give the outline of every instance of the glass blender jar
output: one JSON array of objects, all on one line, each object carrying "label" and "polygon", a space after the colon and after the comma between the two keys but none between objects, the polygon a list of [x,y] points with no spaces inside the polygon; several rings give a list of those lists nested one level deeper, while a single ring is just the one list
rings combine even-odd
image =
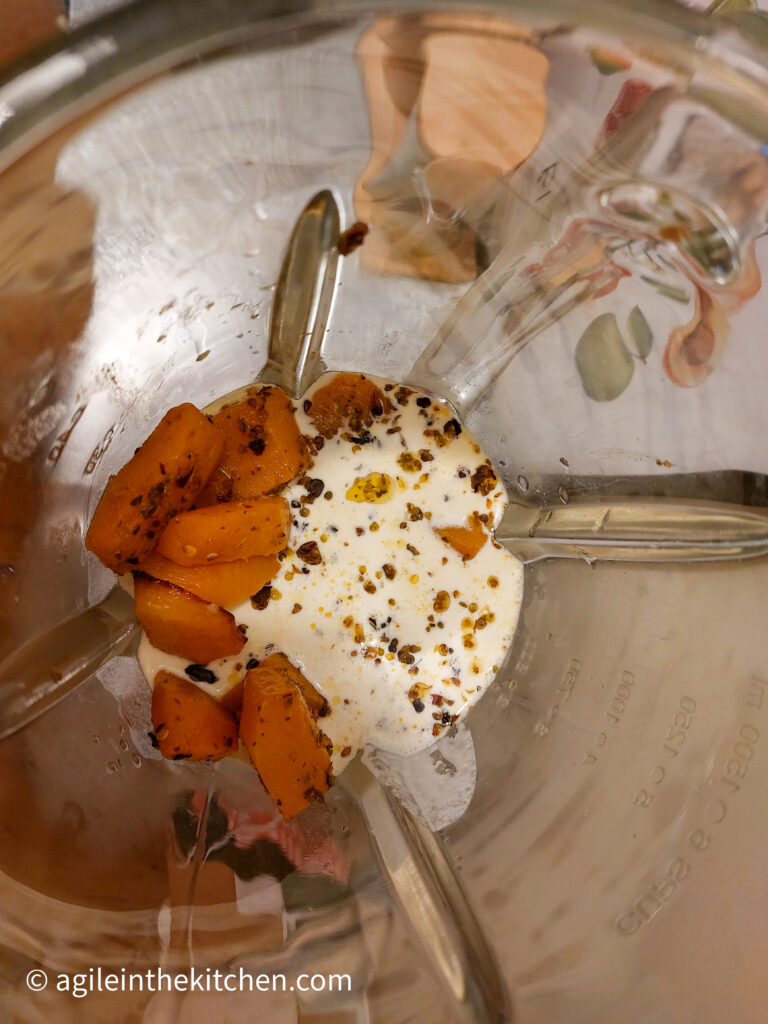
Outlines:
[{"label": "glass blender jar", "polygon": [[[514,515],[506,524],[526,565],[524,607],[510,657],[458,736],[472,782],[457,814],[422,814],[421,828],[439,844],[474,915],[465,947],[485,951],[502,995],[492,1006],[472,989],[482,964],[455,965],[413,933],[352,792],[344,789],[282,830],[257,779],[224,762],[212,770],[163,762],[148,742],[148,691],[129,650],[29,727],[1,742],[0,1005],[7,1021],[195,1021],[216,1012],[233,1020],[382,1022],[488,1020],[602,1022],[760,1021],[765,1003],[762,846],[761,781],[766,781],[764,646],[760,598],[767,574],[761,546],[717,545],[657,510],[729,508],[760,518],[766,497],[762,260],[768,118],[765,50],[738,25],[662,3],[391,4],[164,0],[132,5],[80,29],[16,67],[0,82],[0,351],[5,378],[0,398],[0,655],[104,599],[114,580],[83,551],[83,535],[102,487],[169,406],[188,399],[200,407],[258,377],[265,358],[272,293],[291,226],[311,195],[330,188],[342,212],[342,228],[362,220],[370,229],[359,250],[344,258],[322,349],[326,365],[417,383],[452,401],[504,477]],[[159,966],[173,974],[195,967],[350,974],[349,992],[59,992],[54,978]],[[459,753],[436,746],[427,770],[450,781]],[[402,775],[399,794],[419,817],[418,769]],[[38,992],[25,981],[37,969],[52,979]]]}]

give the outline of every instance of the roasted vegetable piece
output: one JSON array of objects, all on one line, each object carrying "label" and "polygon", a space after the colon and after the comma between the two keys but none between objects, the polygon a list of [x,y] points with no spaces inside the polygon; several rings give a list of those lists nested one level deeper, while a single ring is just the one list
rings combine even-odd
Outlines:
[{"label": "roasted vegetable piece", "polygon": [[182,566],[153,551],[140,561],[139,567],[145,574],[159,580],[163,580],[180,587],[204,601],[226,608],[237,605],[263,588],[279,570],[280,562],[275,555],[259,556],[225,563],[199,566]]},{"label": "roasted vegetable piece", "polygon": [[184,404],[170,410],[134,455],[108,483],[94,514],[86,538],[86,546],[109,568],[119,574],[135,568],[142,556],[154,549],[169,519],[192,506],[220,459],[223,447],[221,434],[200,411],[190,404]]},{"label": "roasted vegetable piece", "polygon": [[160,671],[154,678],[151,710],[154,734],[160,751],[164,757],[173,760],[217,760],[236,751],[239,745],[236,719],[234,714],[192,682],[165,671]]},{"label": "roasted vegetable piece", "polygon": [[308,414],[318,432],[328,439],[346,425],[353,431],[359,432],[373,423],[373,418],[384,415],[391,407],[389,401],[376,384],[363,375],[352,373],[340,373],[313,394]]},{"label": "roasted vegetable piece", "polygon": [[245,643],[245,637],[238,629],[232,614],[213,604],[208,603],[172,584],[137,575],[134,582],[134,598],[136,615],[151,644],[163,651],[180,656],[193,663],[204,665],[215,659],[239,653]]},{"label": "roasted vegetable piece", "polygon": [[292,682],[299,687],[314,719],[326,716],[329,710],[327,701],[306,678],[297,667],[292,664],[285,654],[276,651],[261,662],[261,667],[277,668],[285,671]]},{"label": "roasted vegetable piece", "polygon": [[224,438],[224,449],[218,466],[197,502],[198,506],[240,499],[259,497],[277,490],[308,468],[311,462],[306,443],[298,428],[291,403],[283,391],[276,387],[266,387],[256,391],[246,400],[224,408],[211,418]]},{"label": "roasted vegetable piece", "polygon": [[291,675],[282,665],[272,663],[249,670],[246,675],[239,729],[240,736],[265,787],[275,801],[283,817],[291,818],[327,791],[331,783],[330,742],[319,729],[300,687],[292,680]]},{"label": "roasted vegetable piece", "polygon": [[243,700],[244,688],[244,680],[242,679],[220,698],[220,704],[233,713],[238,721],[241,713]]},{"label": "roasted vegetable piece", "polygon": [[287,546],[291,523],[291,513],[287,500],[281,497],[267,497],[259,499],[239,501],[206,507],[183,513],[170,520],[158,543],[157,551],[162,556],[184,566],[196,566],[230,562],[237,559],[276,554]]},{"label": "roasted vegetable piece", "polygon": [[487,541],[488,535],[480,518],[477,513],[473,513],[467,520],[468,525],[464,527],[454,527],[436,528],[436,532],[460,554],[465,561],[470,560],[475,556]]}]

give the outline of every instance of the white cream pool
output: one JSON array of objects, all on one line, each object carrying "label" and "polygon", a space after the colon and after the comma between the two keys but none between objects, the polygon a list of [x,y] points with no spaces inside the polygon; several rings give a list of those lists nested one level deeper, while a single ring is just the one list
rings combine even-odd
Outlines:
[{"label": "white cream pool", "polygon": [[[456,423],[447,407],[416,392],[372,377],[392,402],[392,412],[376,418],[369,430],[357,435],[344,429],[322,445],[304,483],[295,481],[283,492],[294,512],[289,550],[267,593],[230,609],[246,631],[247,643],[239,655],[210,663],[218,682],[198,686],[219,697],[242,679],[248,661],[280,649],[329,701],[330,713],[320,724],[333,743],[333,767],[337,774],[366,743],[404,756],[426,748],[483,694],[501,665],[517,626],[523,585],[523,565],[490,537],[473,559],[466,560],[434,531],[438,527],[463,526],[473,513],[485,516],[487,530],[497,526],[508,499],[502,483],[491,474],[485,455],[467,430],[456,435]],[[156,649],[142,636],[138,658],[149,684],[163,668],[184,677],[188,662]],[[365,489],[359,482],[373,473],[389,477],[386,500],[374,503],[357,500]],[[326,374],[298,402],[297,419],[302,432],[312,438],[317,433],[306,411],[315,391],[329,380]]]}]

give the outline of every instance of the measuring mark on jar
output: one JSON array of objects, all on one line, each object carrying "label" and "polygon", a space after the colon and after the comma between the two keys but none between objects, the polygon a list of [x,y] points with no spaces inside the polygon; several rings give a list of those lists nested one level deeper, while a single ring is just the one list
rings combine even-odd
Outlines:
[{"label": "measuring mark on jar", "polygon": [[751,677],[746,702],[747,706],[752,709],[759,711],[762,707],[768,682],[756,676]]},{"label": "measuring mark on jar", "polygon": [[615,689],[609,705],[609,710],[605,712],[605,717],[615,725],[619,725],[624,714],[632,692],[631,688],[634,684],[635,678],[631,672],[624,670],[621,675],[621,680]]},{"label": "measuring mark on jar", "polygon": [[109,448],[115,432],[116,424],[112,424],[106,432],[104,436],[94,449],[89,458],[83,471],[83,475],[89,475],[93,473],[102,457]]},{"label": "measuring mark on jar", "polygon": [[664,872],[637,897],[629,908],[617,919],[615,926],[618,933],[626,938],[634,934],[649,921],[666,905],[677,890],[681,882],[687,878],[690,870],[690,864],[682,857],[677,857],[669,862]]},{"label": "measuring mark on jar", "polygon": [[[683,879],[687,878],[695,863],[688,852],[703,853],[710,849],[720,826],[726,819],[733,801],[746,783],[761,735],[759,728],[749,717],[744,719],[729,740],[723,760],[708,781],[711,791],[703,807],[702,822],[686,834],[684,847],[670,864],[665,877],[648,888],[616,919],[615,928],[620,935],[628,937],[634,934],[668,904]],[[749,682],[745,699],[746,708],[761,711],[763,697],[768,683],[754,675]],[[756,707],[758,695],[761,700]]]},{"label": "measuring mark on jar", "polygon": [[581,668],[581,664],[576,658],[571,658],[560,684],[555,692],[556,699],[539,721],[534,728],[534,732],[539,736],[543,736],[547,734],[562,707],[570,698]]},{"label": "measuring mark on jar", "polygon": [[80,405],[74,412],[71,417],[69,426],[60,434],[57,437],[47,456],[48,461],[55,465],[59,460],[73,431],[86,409],[86,405]]},{"label": "measuring mark on jar", "polygon": [[[655,765],[648,774],[651,788],[660,786],[667,775],[670,759],[677,758],[686,740],[696,709],[696,701],[691,697],[685,695],[680,698],[678,707],[673,714],[672,720],[661,745],[662,760],[666,762]],[[654,797],[653,789],[639,788],[633,796],[633,803],[640,807],[649,807]]]},{"label": "measuring mark on jar", "polygon": [[[619,683],[615,687],[607,709],[604,713],[604,717],[607,721],[606,731],[602,731],[596,734],[593,743],[594,747],[601,748],[606,745],[611,731],[620,725],[632,695],[636,678],[630,670],[622,670]],[[582,764],[593,764],[598,760],[598,756],[593,749],[586,750]]]}]

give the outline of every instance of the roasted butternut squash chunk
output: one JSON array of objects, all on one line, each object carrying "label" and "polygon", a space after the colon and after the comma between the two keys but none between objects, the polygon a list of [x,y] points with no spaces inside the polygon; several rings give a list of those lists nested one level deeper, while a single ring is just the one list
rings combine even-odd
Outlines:
[{"label": "roasted butternut squash chunk", "polygon": [[220,704],[233,713],[238,721],[241,714],[244,691],[244,678],[237,683],[220,698]]},{"label": "roasted butternut squash chunk", "polygon": [[245,637],[238,629],[232,614],[217,606],[207,602],[170,583],[137,576],[134,583],[134,598],[136,615],[150,642],[162,651],[182,657],[193,663],[204,665],[215,659],[239,653],[245,643]]},{"label": "roasted butternut squash chunk", "polygon": [[258,497],[276,491],[309,467],[311,461],[306,443],[299,430],[290,401],[283,391],[275,386],[256,390],[247,400],[225,407],[211,418],[223,437],[224,449],[218,466],[197,502],[198,506],[241,499]]},{"label": "roasted butternut squash chunk", "polygon": [[238,750],[238,734],[236,716],[216,700],[193,683],[166,671],[161,671],[154,678],[151,709],[154,735],[163,757],[173,760],[217,760]]},{"label": "roasted butternut squash chunk", "polygon": [[313,394],[309,411],[309,415],[317,431],[327,438],[333,437],[344,425],[357,432],[371,425],[375,416],[381,416],[391,408],[389,401],[376,384],[363,375],[354,373],[340,373]]},{"label": "roasted butternut squash chunk", "polygon": [[472,516],[468,517],[468,525],[463,527],[452,527],[436,528],[436,532],[460,554],[465,561],[472,560],[487,541],[488,535],[484,528],[483,522],[475,512]]},{"label": "roasted butternut squash chunk", "polygon": [[157,552],[151,552],[140,561],[139,568],[146,574],[158,580],[163,580],[183,589],[204,601],[228,608],[239,604],[260,590],[271,580],[280,568],[280,562],[276,556],[256,556],[231,562],[197,566],[182,566],[164,557]]},{"label": "roasted butternut squash chunk", "polygon": [[135,568],[142,556],[154,549],[169,519],[193,505],[220,459],[224,444],[221,434],[202,413],[191,404],[183,404],[170,410],[134,455],[108,483],[95,512],[86,537],[86,546],[109,568],[119,574]]},{"label": "roasted butternut squash chunk", "polygon": [[327,791],[331,783],[330,742],[319,729],[300,686],[295,683],[287,669],[278,663],[250,669],[246,674],[239,728],[239,734],[264,785],[285,818],[291,818]]},{"label": "roasted butternut squash chunk", "polygon": [[326,716],[329,710],[327,701],[306,678],[297,667],[292,664],[285,654],[276,651],[261,662],[261,667],[277,668],[285,671],[292,682],[299,687],[311,713],[314,719]]},{"label": "roasted butternut squash chunk", "polygon": [[266,497],[260,499],[239,501],[192,510],[171,519],[159,541],[157,551],[164,557],[184,566],[198,566],[229,562],[237,559],[276,554],[287,546],[291,523],[291,513],[287,500],[280,497]]}]

